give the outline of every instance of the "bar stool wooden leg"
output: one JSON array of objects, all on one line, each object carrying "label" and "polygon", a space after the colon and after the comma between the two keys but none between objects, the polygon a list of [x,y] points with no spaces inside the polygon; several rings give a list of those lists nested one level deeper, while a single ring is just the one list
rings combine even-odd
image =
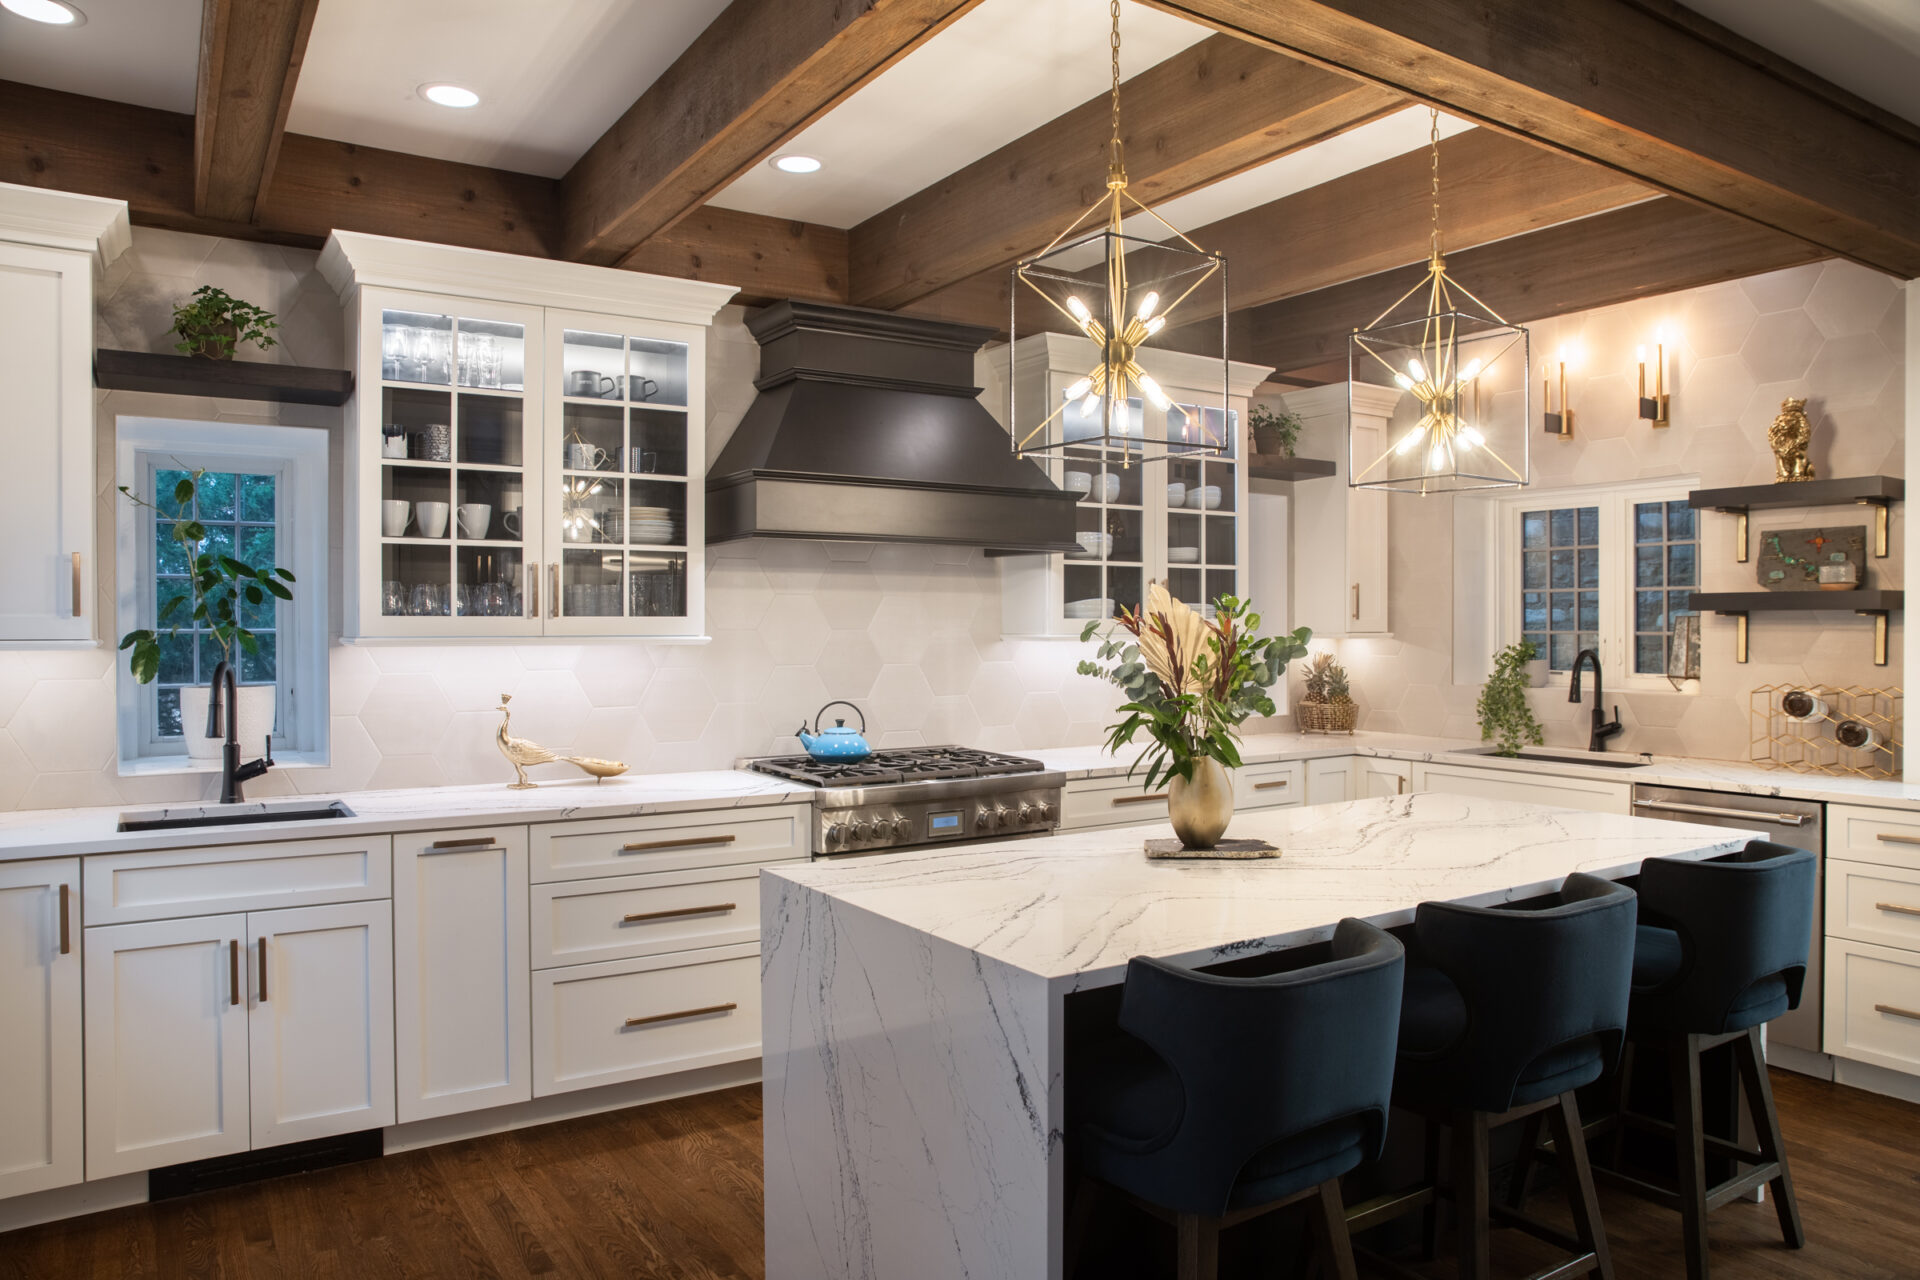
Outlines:
[{"label": "bar stool wooden leg", "polygon": [[1707,1280],[1709,1273],[1705,1162],[1699,1037],[1690,1035],[1673,1040],[1669,1050],[1673,1097],[1677,1189],[1683,1224],[1684,1250],[1688,1280]]},{"label": "bar stool wooden leg", "polygon": [[1176,1248],[1178,1280],[1217,1280],[1219,1223],[1217,1219],[1182,1213],[1176,1216]]},{"label": "bar stool wooden leg", "polygon": [[1535,1157],[1546,1118],[1546,1112],[1537,1112],[1525,1118],[1521,1143],[1510,1183],[1507,1189],[1506,1202],[1510,1208],[1519,1209],[1524,1205],[1532,1162]]},{"label": "bar stool wooden leg", "polygon": [[1805,1239],[1782,1140],[1775,1103],[1761,1049],[1759,1027],[1753,1027],[1734,1047],[1751,1109],[1760,1152],[1765,1159],[1778,1164],[1780,1174],[1769,1182],[1784,1241],[1790,1248],[1804,1248]]},{"label": "bar stool wooden leg", "polygon": [[1602,1221],[1582,1124],[1574,1093],[1560,1094],[1555,1106],[1544,1113],[1551,1124],[1576,1237],[1582,1247],[1594,1255],[1596,1268],[1601,1280],[1612,1280],[1613,1274],[1608,1243]]},{"label": "bar stool wooden leg", "polygon": [[1490,1280],[1490,1155],[1487,1117],[1480,1113],[1460,1112],[1455,1114],[1451,1125],[1454,1148],[1454,1195],[1456,1218],[1458,1273],[1462,1280]]},{"label": "bar stool wooden leg", "polygon": [[1617,1075],[1615,1114],[1610,1138],[1609,1167],[1617,1171],[1623,1167],[1624,1143],[1626,1128],[1625,1118],[1630,1110],[1631,1098],[1631,1087],[1636,1047],[1632,1040],[1628,1040],[1624,1045]]},{"label": "bar stool wooden leg", "polygon": [[1315,1234],[1320,1237],[1321,1255],[1335,1280],[1357,1280],[1357,1270],[1346,1220],[1346,1215],[1338,1179],[1331,1179],[1319,1185],[1314,1213]]}]

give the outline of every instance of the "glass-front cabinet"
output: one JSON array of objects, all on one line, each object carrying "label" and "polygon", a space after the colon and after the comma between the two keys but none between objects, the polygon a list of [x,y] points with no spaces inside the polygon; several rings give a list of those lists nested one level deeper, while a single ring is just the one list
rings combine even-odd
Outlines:
[{"label": "glass-front cabinet", "polygon": [[[348,638],[486,638],[699,635],[703,629],[704,326],[732,290],[720,286],[335,232],[321,266],[348,304],[349,343],[356,356],[356,392],[348,416],[346,516],[349,566],[344,629]],[[443,291],[464,280],[481,280],[504,297],[482,299],[394,286],[426,284]],[[587,313],[545,304],[564,295],[620,307]]]},{"label": "glass-front cabinet", "polygon": [[1162,582],[1175,597],[1209,612],[1219,596],[1244,594],[1247,534],[1244,518],[1246,478],[1240,459],[1246,400],[1269,369],[1235,362],[1229,366],[1227,404],[1220,404],[1221,361],[1159,350],[1142,361],[1172,402],[1164,409],[1132,399],[1118,429],[1125,442],[1158,454],[1165,443],[1221,441],[1226,451],[1140,463],[1137,448],[1096,441],[1104,429],[1097,413],[1086,415],[1067,396],[1094,356],[1092,344],[1068,335],[1043,334],[1024,339],[1013,348],[982,353],[980,375],[988,408],[1004,421],[1007,411],[1006,378],[1016,378],[1016,403],[1061,406],[1047,429],[1060,449],[1035,458],[1057,484],[1079,496],[1076,531],[1080,551],[1059,555],[1007,556],[1002,562],[1004,629],[1010,635],[1078,635],[1088,621],[1140,606],[1149,583]]}]

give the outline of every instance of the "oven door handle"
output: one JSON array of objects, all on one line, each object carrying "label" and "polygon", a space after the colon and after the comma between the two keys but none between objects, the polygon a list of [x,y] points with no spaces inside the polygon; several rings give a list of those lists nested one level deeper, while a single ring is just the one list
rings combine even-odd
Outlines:
[{"label": "oven door handle", "polygon": [[1805,826],[1814,819],[1809,815],[1790,813],[1772,813],[1663,801],[1633,800],[1633,808],[1736,821],[1751,821],[1791,827]]}]

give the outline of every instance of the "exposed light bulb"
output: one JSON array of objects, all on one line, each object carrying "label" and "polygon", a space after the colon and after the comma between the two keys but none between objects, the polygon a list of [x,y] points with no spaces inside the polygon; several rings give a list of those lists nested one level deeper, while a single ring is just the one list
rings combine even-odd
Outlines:
[{"label": "exposed light bulb", "polygon": [[1064,397],[1068,401],[1080,399],[1086,395],[1093,385],[1091,376],[1080,379],[1067,388]]},{"label": "exposed light bulb", "polygon": [[1636,347],[1636,363],[1643,365],[1646,361],[1646,349],[1644,345]]},{"label": "exposed light bulb", "polygon": [[1395,454],[1402,455],[1409,453],[1418,445],[1425,434],[1426,429],[1422,426],[1416,426],[1405,435],[1395,447]]},{"label": "exposed light bulb", "polygon": [[1077,295],[1070,295],[1066,301],[1067,309],[1076,321],[1084,326],[1091,322],[1092,317],[1089,308]]},{"label": "exposed light bulb", "polygon": [[1164,411],[1171,407],[1171,402],[1159,385],[1150,375],[1141,372],[1136,379],[1137,384],[1150,402],[1158,409]]},{"label": "exposed light bulb", "polygon": [[1407,363],[1407,370],[1413,381],[1417,383],[1426,381],[1428,376],[1424,366],[1418,358],[1410,358]]},{"label": "exposed light bulb", "polygon": [[1164,315],[1156,315],[1146,322],[1145,334],[1150,337],[1156,334],[1164,327],[1166,320]]},{"label": "exposed light bulb", "polygon": [[1098,406],[1101,396],[1098,391],[1090,390],[1082,400],[1079,406],[1082,417],[1091,417]]},{"label": "exposed light bulb", "polygon": [[1142,300],[1136,312],[1136,318],[1143,322],[1152,317],[1158,306],[1160,299],[1157,291],[1150,291]]},{"label": "exposed light bulb", "polygon": [[1443,468],[1446,462],[1445,449],[1437,442],[1432,449],[1429,457],[1430,469],[1437,471]]},{"label": "exposed light bulb", "polygon": [[1463,383],[1473,380],[1482,369],[1482,361],[1478,358],[1474,358],[1460,371],[1459,381]]},{"label": "exposed light bulb", "polygon": [[1415,385],[1413,379],[1403,373],[1393,373],[1393,380],[1402,390],[1411,391]]},{"label": "exposed light bulb", "polygon": [[1483,433],[1473,426],[1466,426],[1461,428],[1458,434],[1468,448],[1475,448],[1484,446],[1486,441]]}]

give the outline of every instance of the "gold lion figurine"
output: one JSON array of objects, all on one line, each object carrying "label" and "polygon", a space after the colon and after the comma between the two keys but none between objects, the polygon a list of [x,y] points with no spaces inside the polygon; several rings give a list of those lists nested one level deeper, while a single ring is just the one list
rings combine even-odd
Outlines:
[{"label": "gold lion figurine", "polygon": [[1812,480],[1817,477],[1807,454],[1811,438],[1811,424],[1805,412],[1806,398],[1787,398],[1782,401],[1781,409],[1768,430],[1768,441],[1776,460],[1776,483]]}]

